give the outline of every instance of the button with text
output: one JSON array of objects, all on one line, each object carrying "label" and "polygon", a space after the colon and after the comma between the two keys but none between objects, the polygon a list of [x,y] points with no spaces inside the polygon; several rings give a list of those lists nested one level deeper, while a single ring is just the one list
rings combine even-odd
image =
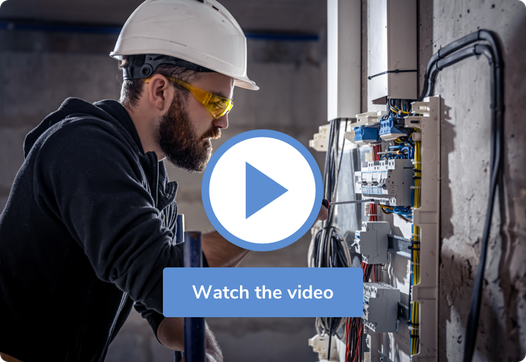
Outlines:
[{"label": "button with text", "polygon": [[363,313],[363,272],[361,268],[165,268],[163,276],[163,313],[165,317],[335,317],[361,317]]}]

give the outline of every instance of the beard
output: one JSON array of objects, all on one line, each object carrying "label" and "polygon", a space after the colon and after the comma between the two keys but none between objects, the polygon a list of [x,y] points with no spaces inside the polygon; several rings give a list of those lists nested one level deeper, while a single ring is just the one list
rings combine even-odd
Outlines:
[{"label": "beard", "polygon": [[162,118],[159,126],[158,135],[159,145],[169,162],[176,166],[189,171],[203,172],[210,159],[212,152],[212,147],[210,139],[215,139],[221,137],[221,130],[212,126],[201,138],[196,134],[195,129],[189,119],[186,103],[181,94],[177,92],[175,95],[169,110]]}]

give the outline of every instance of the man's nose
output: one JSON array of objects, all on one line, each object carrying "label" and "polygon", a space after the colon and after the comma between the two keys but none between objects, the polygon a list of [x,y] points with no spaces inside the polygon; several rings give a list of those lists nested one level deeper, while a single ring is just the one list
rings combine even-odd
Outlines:
[{"label": "man's nose", "polygon": [[227,129],[229,124],[228,119],[228,114],[225,114],[225,115],[214,120],[213,125],[218,128],[223,129]]}]

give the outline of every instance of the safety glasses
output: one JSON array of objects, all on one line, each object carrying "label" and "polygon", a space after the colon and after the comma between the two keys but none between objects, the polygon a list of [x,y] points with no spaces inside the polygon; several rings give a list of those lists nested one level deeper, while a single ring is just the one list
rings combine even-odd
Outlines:
[{"label": "safety glasses", "polygon": [[[187,89],[191,92],[195,99],[204,105],[212,114],[216,119],[221,117],[228,113],[233,107],[233,101],[229,99],[206,91],[187,83],[175,78],[166,76],[167,79],[171,82],[176,83]],[[151,77],[150,77],[143,80],[144,83],[149,83]]]}]

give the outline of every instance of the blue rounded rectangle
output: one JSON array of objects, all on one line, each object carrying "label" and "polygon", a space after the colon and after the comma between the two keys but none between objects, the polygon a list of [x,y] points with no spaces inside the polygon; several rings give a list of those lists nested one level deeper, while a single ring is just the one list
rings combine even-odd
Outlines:
[{"label": "blue rounded rectangle", "polygon": [[163,312],[166,317],[339,317],[361,317],[363,313],[363,273],[361,268],[165,268],[163,276]]}]

